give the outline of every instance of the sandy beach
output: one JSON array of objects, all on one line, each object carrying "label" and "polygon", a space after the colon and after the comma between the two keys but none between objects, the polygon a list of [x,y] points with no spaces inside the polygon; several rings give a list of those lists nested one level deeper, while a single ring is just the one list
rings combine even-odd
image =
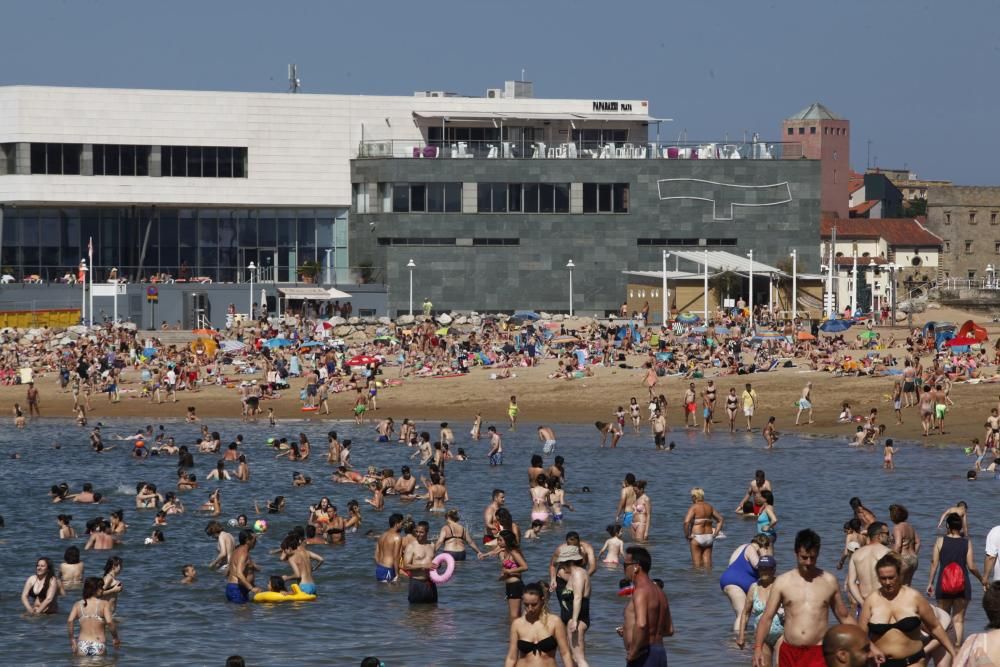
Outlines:
[{"label": "sandy beach", "polygon": [[[615,409],[635,396],[644,407],[647,395],[640,368],[646,357],[636,355],[627,360],[628,369],[594,367],[594,377],[571,380],[549,380],[555,362],[543,362],[540,367],[514,369],[515,378],[490,380],[490,369],[476,368],[466,376],[453,378],[404,378],[402,384],[380,390],[376,417],[408,418],[422,422],[445,420],[464,424],[471,422],[480,410],[485,423],[505,423],[508,396],[517,394],[522,424],[591,423],[598,420],[610,421]],[[776,416],[779,431],[846,437],[854,432],[854,425],[836,423],[843,401],[850,401],[854,415],[867,415],[871,408],[878,408],[889,438],[906,441],[923,441],[932,445],[967,445],[971,438],[983,436],[983,423],[1000,396],[1000,385],[955,383],[952,393],[955,405],[949,409],[945,434],[922,438],[919,417],[915,407],[903,410],[903,425],[896,425],[889,397],[895,377],[838,377],[801,366],[745,376],[714,377],[722,398],[732,385],[739,391],[750,381],[759,394],[760,404],[754,424],[759,429],[771,415]],[[188,405],[195,405],[200,418],[231,418],[240,416],[238,390],[214,385],[195,392],[179,392],[177,403],[154,404],[138,397],[138,372],[129,369],[124,375],[122,401],[111,405],[105,395],[93,395],[89,423],[112,422],[118,418],[142,418],[150,421],[183,419]],[[280,399],[263,401],[262,409],[274,408],[277,419],[341,420],[351,418],[354,393],[331,394],[329,415],[301,412],[298,396],[305,380],[292,377],[290,390],[282,391]],[[59,388],[56,373],[37,375],[43,418],[72,418],[72,394]],[[668,422],[675,430],[682,421],[681,398],[688,381],[677,376],[660,378],[656,393],[664,393],[669,401]],[[814,424],[795,427],[795,403],[807,381],[813,381]],[[9,412],[15,401],[25,404],[25,386],[0,386],[0,401]],[[963,322],[964,314],[935,311],[920,318]],[[880,329],[886,337],[891,330],[898,341],[905,340],[906,328]],[[717,409],[715,430],[726,429],[724,409]],[[384,378],[397,378],[400,369],[387,366]],[[901,359],[906,353],[900,348],[889,351]],[[989,326],[991,338],[1000,333],[1000,327]],[[255,376],[239,375],[234,378],[242,381]],[[708,378],[696,381],[699,391]]]}]

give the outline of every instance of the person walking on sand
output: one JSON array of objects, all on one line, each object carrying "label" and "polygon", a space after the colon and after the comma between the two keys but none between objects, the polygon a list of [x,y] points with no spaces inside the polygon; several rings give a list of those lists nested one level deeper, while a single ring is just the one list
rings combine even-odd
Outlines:
[{"label": "person walking on sand", "polygon": [[801,416],[804,411],[808,411],[808,424],[813,424],[813,406],[811,400],[811,391],[813,384],[810,380],[803,389],[798,404],[798,410],[796,418],[795,425],[799,425]]},{"label": "person walking on sand", "polygon": [[751,383],[746,383],[744,391],[741,398],[744,416],[746,417],[746,432],[751,432],[752,428],[752,420],[758,399],[756,391],[752,389]]},{"label": "person walking on sand", "polygon": [[643,379],[643,384],[648,388],[649,397],[651,400],[655,398],[654,390],[658,380],[656,373],[651,362],[646,362],[646,370]]}]

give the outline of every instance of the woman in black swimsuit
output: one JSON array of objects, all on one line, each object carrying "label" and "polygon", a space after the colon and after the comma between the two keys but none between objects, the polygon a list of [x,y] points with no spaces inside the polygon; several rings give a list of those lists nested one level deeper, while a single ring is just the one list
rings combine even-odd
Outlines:
[{"label": "woman in black swimsuit", "polygon": [[51,561],[47,558],[41,558],[36,561],[35,573],[26,580],[21,599],[22,603],[29,615],[53,614],[58,611],[56,597],[60,590],[60,583],[56,578]]},{"label": "woman in black swimsuit", "polygon": [[920,592],[902,583],[902,562],[895,553],[890,552],[876,562],[876,571],[880,587],[878,591],[865,599],[859,619],[860,626],[867,631],[872,642],[886,657],[883,667],[904,667],[908,665],[926,665],[924,646],[921,636],[921,627],[941,643],[951,656],[955,656],[955,648],[945,631],[941,626],[930,604]]},{"label": "woman in black swimsuit", "polygon": [[726,397],[726,405],[727,415],[729,420],[730,432],[735,433],[735,422],[738,411],[739,401],[735,388],[730,388],[729,393]]},{"label": "woman in black swimsuit", "polygon": [[466,528],[460,524],[460,516],[458,510],[452,509],[446,512],[446,522],[442,527],[435,546],[435,550],[443,549],[444,553],[448,553],[457,561],[464,561],[466,557],[466,545],[472,548],[479,555],[483,554],[478,547],[469,537]]},{"label": "woman in black swimsuit", "polygon": [[528,664],[539,667],[556,667],[556,651],[558,650],[562,658],[563,664],[574,664],[567,638],[565,626],[559,617],[549,613],[545,608],[544,595],[541,586],[536,583],[530,583],[524,586],[522,605],[524,610],[523,615],[515,619],[511,624],[509,646],[504,665],[510,667]]}]

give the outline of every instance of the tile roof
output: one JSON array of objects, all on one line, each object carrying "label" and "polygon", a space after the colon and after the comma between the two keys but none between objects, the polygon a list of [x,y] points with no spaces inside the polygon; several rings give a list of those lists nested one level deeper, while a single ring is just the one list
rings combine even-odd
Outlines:
[{"label": "tile roof", "polygon": [[821,103],[816,102],[803,109],[785,120],[843,120],[831,112]]},{"label": "tile roof", "polygon": [[923,247],[943,245],[942,239],[925,228],[918,219],[910,218],[862,219],[861,218],[843,219],[823,218],[820,227],[821,238],[826,239],[830,238],[832,226],[836,225],[838,240],[883,238],[891,246],[902,246]]},{"label": "tile roof", "polygon": [[880,200],[869,200],[850,208],[851,213],[860,214],[866,213],[872,209],[872,208],[880,203]]}]

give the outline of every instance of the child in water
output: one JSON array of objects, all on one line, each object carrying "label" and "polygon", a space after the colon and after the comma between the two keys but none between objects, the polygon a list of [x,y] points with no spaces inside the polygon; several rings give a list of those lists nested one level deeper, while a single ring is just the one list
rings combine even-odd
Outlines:
[{"label": "child in water", "polygon": [[600,550],[597,556],[599,560],[604,553],[607,553],[602,562],[607,565],[616,565],[620,562],[620,558],[624,548],[624,543],[621,538],[622,528],[621,524],[613,524],[606,527],[609,537]]},{"label": "child in water", "polygon": [[886,440],[884,446],[884,455],[883,468],[886,470],[894,470],[893,456],[897,451],[893,445],[893,441],[891,438]]}]

